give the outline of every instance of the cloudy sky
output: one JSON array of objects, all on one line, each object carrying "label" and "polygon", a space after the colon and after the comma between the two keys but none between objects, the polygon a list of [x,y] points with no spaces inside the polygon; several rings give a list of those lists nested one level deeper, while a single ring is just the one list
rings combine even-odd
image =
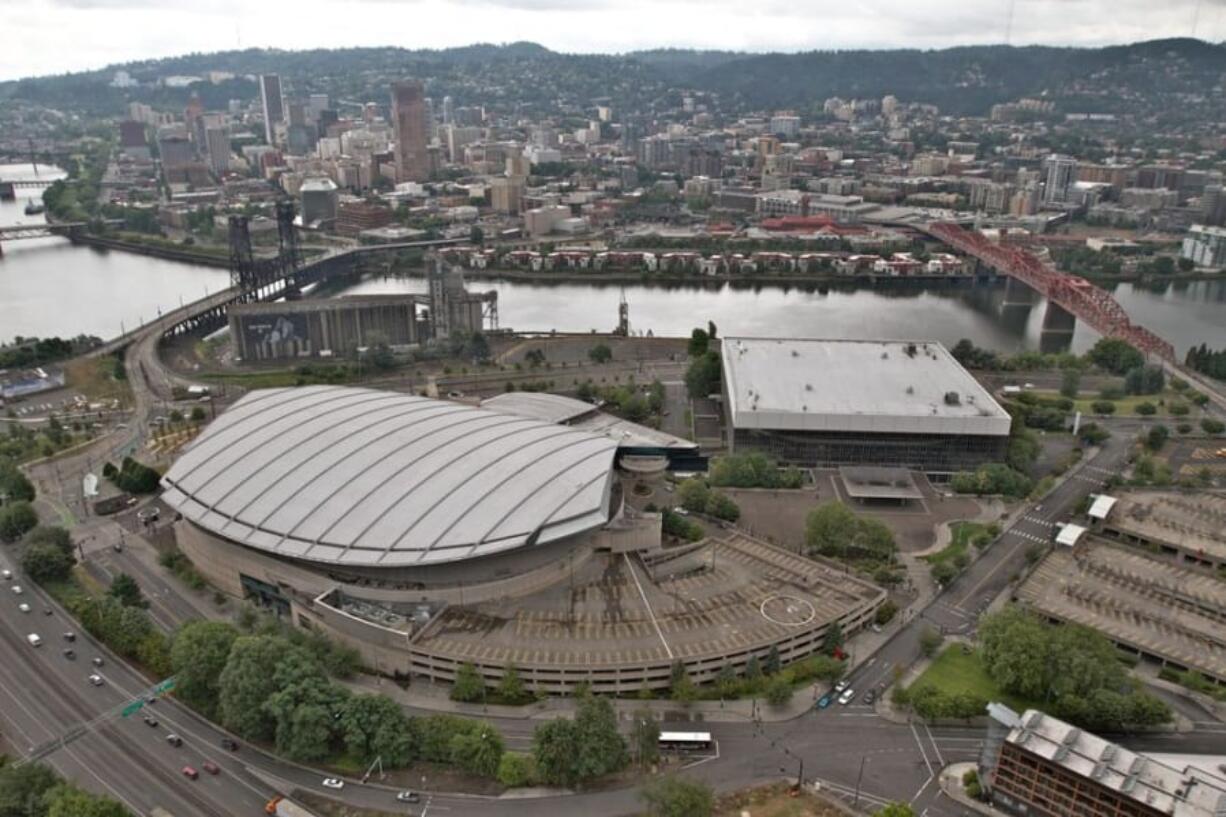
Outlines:
[{"label": "cloudy sky", "polygon": [[823,0],[0,0],[0,79],[97,68],[129,60],[257,46],[290,49],[354,46],[442,47],[472,43],[531,40],[564,52],[612,52],[663,46],[739,49],[752,51],[908,47],[934,48],[962,44],[995,43],[1096,45],[1192,34],[1211,41],[1226,41],[1225,0]]}]

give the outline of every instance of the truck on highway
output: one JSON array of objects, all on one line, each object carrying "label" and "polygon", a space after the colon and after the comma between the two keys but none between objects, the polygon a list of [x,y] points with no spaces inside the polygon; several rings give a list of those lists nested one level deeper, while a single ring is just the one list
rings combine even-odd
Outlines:
[{"label": "truck on highway", "polygon": [[299,805],[281,796],[278,796],[271,799],[265,806],[265,813],[277,817],[318,817],[314,813]]}]

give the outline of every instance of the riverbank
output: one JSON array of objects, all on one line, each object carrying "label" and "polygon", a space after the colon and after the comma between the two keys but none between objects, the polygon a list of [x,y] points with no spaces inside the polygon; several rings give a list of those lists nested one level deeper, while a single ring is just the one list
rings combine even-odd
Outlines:
[{"label": "riverbank", "polygon": [[[632,285],[700,286],[744,288],[767,287],[832,287],[845,283],[849,289],[869,284],[874,286],[885,283],[905,284],[912,283],[926,287],[946,283],[952,286],[980,281],[992,281],[996,276],[925,274],[921,275],[893,276],[865,272],[849,274],[759,274],[751,275],[680,273],[653,271],[542,270],[538,271],[501,268],[463,269],[471,278],[534,284],[577,284],[605,286]],[[393,274],[407,277],[425,277],[421,271],[393,268]]]},{"label": "riverbank", "polygon": [[217,268],[228,268],[230,260],[226,256],[187,249],[136,242],[122,239],[107,238],[88,234],[81,234],[70,237],[73,244],[110,250],[129,252],[173,261]]}]

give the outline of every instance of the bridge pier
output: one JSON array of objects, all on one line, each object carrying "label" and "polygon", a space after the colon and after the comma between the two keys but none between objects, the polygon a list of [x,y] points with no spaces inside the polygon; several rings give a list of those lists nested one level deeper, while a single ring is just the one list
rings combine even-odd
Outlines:
[{"label": "bridge pier", "polygon": [[1049,300],[1045,310],[1040,336],[1040,351],[1047,354],[1068,351],[1071,347],[1071,342],[1076,326],[1076,319],[1074,315],[1054,302]]},{"label": "bridge pier", "polygon": [[1002,307],[1023,307],[1027,308],[1034,305],[1037,299],[1036,291],[1021,281],[1011,276],[1007,276]]}]

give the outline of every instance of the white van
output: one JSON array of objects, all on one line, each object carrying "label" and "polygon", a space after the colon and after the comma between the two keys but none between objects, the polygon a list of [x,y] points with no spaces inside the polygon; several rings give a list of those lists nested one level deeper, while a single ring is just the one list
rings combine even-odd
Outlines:
[{"label": "white van", "polygon": [[39,635],[31,633],[27,636],[27,640],[29,644],[33,647],[39,647],[41,644],[41,639]]}]

